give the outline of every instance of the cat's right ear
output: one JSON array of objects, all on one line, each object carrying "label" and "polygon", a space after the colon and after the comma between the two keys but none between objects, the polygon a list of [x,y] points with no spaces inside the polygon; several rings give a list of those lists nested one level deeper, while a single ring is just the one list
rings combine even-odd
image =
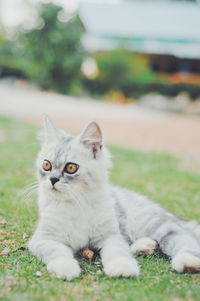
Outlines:
[{"label": "cat's right ear", "polygon": [[92,149],[93,155],[95,159],[98,157],[96,156],[100,151],[102,148],[103,139],[102,136],[102,132],[99,126],[96,122],[92,121],[92,122],[88,124],[80,136],[80,140],[82,144],[91,149]]},{"label": "cat's right ear", "polygon": [[44,143],[53,143],[58,141],[60,136],[60,132],[59,129],[57,129],[47,115],[44,115],[43,122],[43,129],[42,133],[39,134],[39,140],[40,140]]}]

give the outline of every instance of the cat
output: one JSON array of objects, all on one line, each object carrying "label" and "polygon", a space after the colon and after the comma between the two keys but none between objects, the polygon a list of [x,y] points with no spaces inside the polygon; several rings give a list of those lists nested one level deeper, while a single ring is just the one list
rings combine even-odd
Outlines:
[{"label": "cat", "polygon": [[113,186],[109,183],[108,170],[112,166],[109,152],[103,143],[102,131],[96,122],[91,122],[79,136],[73,136],[55,127],[48,117],[44,118],[44,133],[41,150],[38,155],[37,162],[38,184],[39,182],[38,197],[39,220],[35,231],[28,244],[29,251],[45,263],[48,271],[58,277],[69,281],[79,276],[81,272],[80,266],[74,255],[81,249],[88,247],[100,250],[100,256],[105,274],[111,277],[131,277],[139,275],[140,268],[133,254],[139,252],[153,253],[158,243],[163,253],[170,257],[172,268],[179,273],[190,271],[200,272],[200,226],[193,222],[186,222],[168,212],[146,197],[127,189]]}]

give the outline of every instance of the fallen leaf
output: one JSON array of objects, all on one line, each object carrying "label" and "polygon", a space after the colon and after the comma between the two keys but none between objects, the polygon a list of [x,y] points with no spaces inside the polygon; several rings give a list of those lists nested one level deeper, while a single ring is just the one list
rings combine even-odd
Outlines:
[{"label": "fallen leaf", "polygon": [[2,268],[6,266],[6,264],[0,263],[0,268]]},{"label": "fallen leaf", "polygon": [[3,226],[7,224],[7,221],[5,219],[1,219],[3,220],[0,220],[0,226]]},{"label": "fallen leaf", "polygon": [[7,245],[14,245],[16,242],[16,240],[6,240],[5,238],[4,243]]},{"label": "fallen leaf", "polygon": [[42,276],[42,272],[38,271],[34,274],[38,277],[41,277]]},{"label": "fallen leaf", "polygon": [[10,251],[10,250],[7,246],[1,253],[0,251],[0,256],[8,256],[8,255]]},{"label": "fallen leaf", "polygon": [[28,236],[25,232],[22,237],[22,239],[24,239],[28,237]]},{"label": "fallen leaf", "polygon": [[15,287],[16,283],[16,282],[13,276],[8,276],[10,277],[7,277],[5,285],[6,285],[6,290],[9,291],[13,289]]},{"label": "fallen leaf", "polygon": [[94,256],[94,252],[88,248],[84,248],[86,249],[82,249],[80,252],[83,257],[89,260],[93,260],[92,259]]},{"label": "fallen leaf", "polygon": [[200,277],[200,275],[192,275],[192,279],[199,279]]}]

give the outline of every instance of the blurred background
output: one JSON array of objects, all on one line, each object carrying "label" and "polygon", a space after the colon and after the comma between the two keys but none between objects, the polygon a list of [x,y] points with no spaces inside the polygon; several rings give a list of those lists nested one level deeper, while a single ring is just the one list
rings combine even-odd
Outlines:
[{"label": "blurred background", "polygon": [[93,301],[108,300],[124,301],[131,300],[193,301],[200,300],[200,275],[178,275],[173,273],[169,262],[161,258],[138,256],[137,260],[142,267],[142,278],[128,280],[104,278],[98,256],[94,262],[81,260],[82,275],[76,282],[70,283],[51,278],[43,264],[24,251],[27,241],[32,234],[37,219],[36,196],[38,185],[35,181],[35,159],[40,146],[37,136],[38,131],[42,126],[43,113],[47,114],[56,125],[74,134],[80,133],[88,122],[96,119],[103,131],[103,137],[111,152],[114,164],[110,174],[111,183],[132,189],[153,199],[163,207],[184,219],[200,221],[200,49],[200,1],[140,0],[50,0],[0,0],[0,300],[32,301],[83,300]]},{"label": "blurred background", "polygon": [[21,119],[30,122],[41,122],[42,113],[47,113],[60,125],[73,132],[79,131],[84,124],[92,119],[99,121],[106,132],[107,141],[112,144],[150,151],[168,152],[199,159],[200,147],[200,1],[140,0],[109,0],[105,1],[57,0],[52,1],[26,0],[0,0],[0,114]]}]

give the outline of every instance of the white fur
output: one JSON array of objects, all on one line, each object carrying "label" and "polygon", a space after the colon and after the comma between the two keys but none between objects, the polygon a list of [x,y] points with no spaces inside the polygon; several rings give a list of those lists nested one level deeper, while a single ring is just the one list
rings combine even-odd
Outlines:
[{"label": "white fur", "polygon": [[179,273],[187,272],[189,271],[193,272],[197,272],[200,271],[200,258],[189,253],[185,252],[181,253],[178,253],[172,260],[172,268]]},{"label": "white fur", "polygon": [[[99,249],[104,271],[109,277],[116,277],[120,276],[129,277],[139,275],[139,266],[131,253],[147,251],[151,254],[155,248],[155,240],[159,242],[163,252],[172,257],[172,267],[180,273],[185,267],[193,266],[197,268],[200,264],[200,259],[192,254],[200,254],[200,247],[199,243],[179,219],[164,210],[147,198],[136,193],[117,187],[111,186],[108,181],[108,170],[111,165],[109,153],[103,145],[101,130],[95,122],[90,123],[80,136],[73,137],[55,128],[47,118],[45,124],[45,131],[43,144],[37,160],[37,164],[39,188],[38,193],[39,220],[34,234],[28,244],[29,250],[46,264],[49,272],[67,280],[71,280],[80,275],[80,267],[74,256],[76,252],[85,247],[91,247]],[[78,164],[79,168],[73,176],[65,173],[65,165],[70,162]],[[43,160],[50,160],[53,169],[46,171],[42,169]],[[53,186],[51,182],[52,177],[60,179]],[[132,242],[139,238],[130,248],[128,242]]]},{"label": "white fur", "polygon": [[[102,147],[102,135],[98,126],[94,123],[90,124],[81,135],[72,139],[68,150],[67,138],[63,133],[55,134],[58,132],[49,121],[45,125],[47,133],[45,135],[46,139],[38,156],[37,165],[39,171],[41,170],[42,162],[48,159],[52,164],[53,168],[42,176],[38,172],[39,184],[39,197],[38,201],[39,209],[39,221],[35,232],[28,245],[31,252],[46,263],[48,271],[60,277],[70,280],[80,275],[80,269],[77,262],[74,258],[74,254],[79,250],[90,245],[101,250],[102,262],[106,273],[110,276],[123,276],[128,277],[138,275],[139,269],[134,259],[131,255],[127,244],[120,234],[119,227],[109,190],[107,170],[110,165],[109,155],[106,149]],[[79,170],[76,174],[77,178],[68,181],[61,172],[67,162],[74,162],[80,166]],[[60,179],[54,186],[55,190],[52,189],[52,185],[50,181],[50,177],[60,177]],[[92,151],[95,146],[96,152]]]},{"label": "white fur", "polygon": [[47,270],[51,273],[52,273],[59,278],[63,278],[69,281],[79,276],[81,271],[77,261],[73,259],[68,260],[64,257],[58,257],[50,262],[47,266]]},{"label": "white fur", "polygon": [[142,237],[144,238],[137,239],[131,246],[131,252],[134,254],[138,253],[147,254],[153,254],[155,250],[157,244],[155,240],[152,239],[147,237]]},{"label": "white fur", "polygon": [[137,260],[130,259],[126,257],[115,257],[109,261],[107,265],[105,265],[104,272],[110,277],[117,277],[121,276],[125,277],[138,276],[139,274],[139,267],[136,261]]}]

